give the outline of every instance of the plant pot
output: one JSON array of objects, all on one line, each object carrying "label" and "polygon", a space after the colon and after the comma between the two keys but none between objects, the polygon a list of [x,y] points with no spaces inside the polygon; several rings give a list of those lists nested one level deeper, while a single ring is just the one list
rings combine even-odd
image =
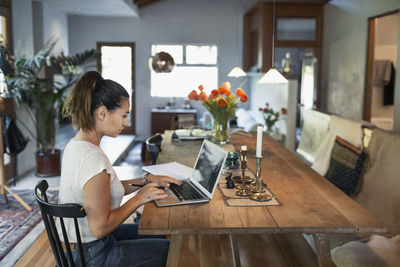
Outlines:
[{"label": "plant pot", "polygon": [[57,149],[52,153],[46,153],[48,154],[36,152],[36,165],[37,167],[36,172],[36,176],[42,177],[46,177],[59,176],[61,172],[60,163],[60,159],[61,151]]}]

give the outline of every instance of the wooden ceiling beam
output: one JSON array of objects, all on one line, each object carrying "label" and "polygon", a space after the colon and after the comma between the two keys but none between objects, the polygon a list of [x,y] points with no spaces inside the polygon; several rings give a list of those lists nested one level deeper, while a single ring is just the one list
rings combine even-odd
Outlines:
[{"label": "wooden ceiling beam", "polygon": [[136,4],[138,7],[139,8],[152,4],[161,0],[133,0],[134,4]]}]

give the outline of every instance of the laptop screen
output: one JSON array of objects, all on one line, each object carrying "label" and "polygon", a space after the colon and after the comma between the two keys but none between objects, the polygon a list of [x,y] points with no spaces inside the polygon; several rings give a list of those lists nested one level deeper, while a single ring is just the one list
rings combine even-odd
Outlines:
[{"label": "laptop screen", "polygon": [[209,142],[204,142],[203,146],[199,154],[197,162],[193,172],[192,177],[198,182],[208,191],[212,193],[215,184],[226,155],[224,151],[216,145]]}]

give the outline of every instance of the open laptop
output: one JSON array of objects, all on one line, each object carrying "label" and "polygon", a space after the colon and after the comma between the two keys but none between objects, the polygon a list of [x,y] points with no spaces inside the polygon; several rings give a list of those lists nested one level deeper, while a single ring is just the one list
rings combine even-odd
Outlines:
[{"label": "open laptop", "polygon": [[216,188],[218,182],[218,178],[222,170],[226,160],[228,152],[217,145],[207,140],[204,140],[199,153],[191,176],[187,179],[182,181],[184,183],[180,186],[171,183],[170,188],[166,188],[165,190],[168,195],[168,197],[164,199],[155,201],[158,207],[207,202],[211,200]]}]

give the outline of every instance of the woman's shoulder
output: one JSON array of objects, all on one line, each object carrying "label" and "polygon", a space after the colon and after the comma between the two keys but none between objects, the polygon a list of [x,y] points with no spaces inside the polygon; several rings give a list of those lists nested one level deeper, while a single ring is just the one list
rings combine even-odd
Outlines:
[{"label": "woman's shoulder", "polygon": [[104,154],[101,148],[87,141],[84,141],[71,139],[67,145],[66,146],[64,152],[64,154],[68,154],[78,156],[80,155],[85,157],[92,154],[96,155],[103,156]]}]

